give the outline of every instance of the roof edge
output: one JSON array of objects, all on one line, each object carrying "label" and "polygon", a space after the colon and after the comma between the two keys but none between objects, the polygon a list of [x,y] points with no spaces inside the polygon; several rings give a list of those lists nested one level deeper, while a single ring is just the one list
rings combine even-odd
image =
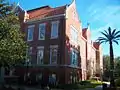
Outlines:
[{"label": "roof edge", "polygon": [[44,6],[32,9],[28,10],[27,11],[27,12],[31,12],[32,11],[44,8],[48,8],[46,7],[51,8],[51,7],[47,5],[45,6]]}]

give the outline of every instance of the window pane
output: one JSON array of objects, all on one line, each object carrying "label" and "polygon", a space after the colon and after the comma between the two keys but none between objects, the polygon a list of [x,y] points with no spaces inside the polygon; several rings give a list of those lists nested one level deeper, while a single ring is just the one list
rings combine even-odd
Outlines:
[{"label": "window pane", "polygon": [[77,42],[77,30],[75,28],[71,27],[71,37],[72,41]]},{"label": "window pane", "polygon": [[45,39],[45,24],[40,24],[39,27],[39,39]]},{"label": "window pane", "polygon": [[33,39],[33,33],[34,27],[29,27],[28,30],[28,41],[34,40]]},{"label": "window pane", "polygon": [[52,22],[51,34],[51,38],[57,38],[58,36],[58,23],[59,25],[58,21],[54,21],[56,22]]},{"label": "window pane", "polygon": [[50,63],[53,64],[57,64],[57,48],[50,48]]},{"label": "window pane", "polygon": [[76,67],[78,64],[78,55],[76,50],[72,49],[71,54],[71,65],[75,65]]},{"label": "window pane", "polygon": [[44,49],[39,49],[37,55],[37,64],[43,64],[43,59],[44,53]]}]

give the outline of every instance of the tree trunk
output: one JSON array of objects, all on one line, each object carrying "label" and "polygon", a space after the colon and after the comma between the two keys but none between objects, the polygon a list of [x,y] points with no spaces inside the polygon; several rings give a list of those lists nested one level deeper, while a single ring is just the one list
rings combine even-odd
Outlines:
[{"label": "tree trunk", "polygon": [[113,49],[112,42],[110,42],[110,87],[115,87],[114,76],[113,72],[114,74],[114,58]]}]

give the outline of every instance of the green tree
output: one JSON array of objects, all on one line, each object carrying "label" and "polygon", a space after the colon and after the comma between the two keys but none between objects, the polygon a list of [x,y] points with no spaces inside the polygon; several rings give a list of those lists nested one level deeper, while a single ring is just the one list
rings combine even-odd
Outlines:
[{"label": "green tree", "polygon": [[120,76],[120,57],[116,57],[115,60],[115,72],[116,76],[115,74],[116,78],[119,78]]},{"label": "green tree", "polygon": [[109,76],[110,64],[110,56],[108,55],[104,55],[103,58],[103,80],[107,80],[108,81],[109,80]]},{"label": "green tree", "polygon": [[[103,65],[104,63],[103,67],[104,66],[103,79],[105,80],[109,80],[109,78],[110,72],[109,74],[110,66],[110,56],[108,55],[104,55],[103,58]],[[114,78],[116,79],[120,77],[120,57],[116,57],[114,60]]]},{"label": "green tree", "polygon": [[8,3],[4,0],[0,0],[0,67],[8,67],[15,66],[17,64],[24,62],[24,61],[26,58],[26,51],[27,45],[25,41],[24,40],[24,35],[22,32],[21,34],[19,20],[17,16],[15,16],[14,12],[12,12],[13,5]]},{"label": "green tree", "polygon": [[99,37],[97,40],[101,43],[107,43],[108,42],[109,43],[110,57],[110,86],[113,87],[115,86],[114,78],[113,74],[114,66],[114,58],[113,47],[113,43],[114,41],[117,45],[118,44],[118,40],[120,40],[120,31],[116,31],[116,29],[112,30],[111,29],[109,26],[108,31],[104,30],[105,31],[100,33],[104,36],[103,37]]}]

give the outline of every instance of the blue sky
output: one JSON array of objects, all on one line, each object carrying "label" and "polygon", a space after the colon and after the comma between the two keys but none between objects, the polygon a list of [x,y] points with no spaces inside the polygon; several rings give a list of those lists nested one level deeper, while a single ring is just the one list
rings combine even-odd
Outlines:
[{"label": "blue sky", "polygon": [[[90,23],[91,32],[92,36],[92,40],[95,40],[100,36],[102,35],[98,32],[108,29],[108,28],[110,25],[112,29],[117,28],[115,29],[120,30],[120,0],[76,0],[76,3],[77,9],[80,19],[82,22],[83,27],[86,27],[88,22],[89,23]],[[23,9],[28,10],[33,8],[40,7],[45,5],[49,5],[53,7],[57,7],[62,5],[69,4],[73,1],[71,0],[9,0],[10,2],[14,2],[18,3],[18,1],[20,5]],[[119,53],[120,47],[120,45],[118,45],[114,44],[113,47],[114,45],[114,55],[116,56],[120,56],[120,51]],[[105,54],[109,54],[109,48],[108,43],[102,45],[103,49],[103,53]]]}]

